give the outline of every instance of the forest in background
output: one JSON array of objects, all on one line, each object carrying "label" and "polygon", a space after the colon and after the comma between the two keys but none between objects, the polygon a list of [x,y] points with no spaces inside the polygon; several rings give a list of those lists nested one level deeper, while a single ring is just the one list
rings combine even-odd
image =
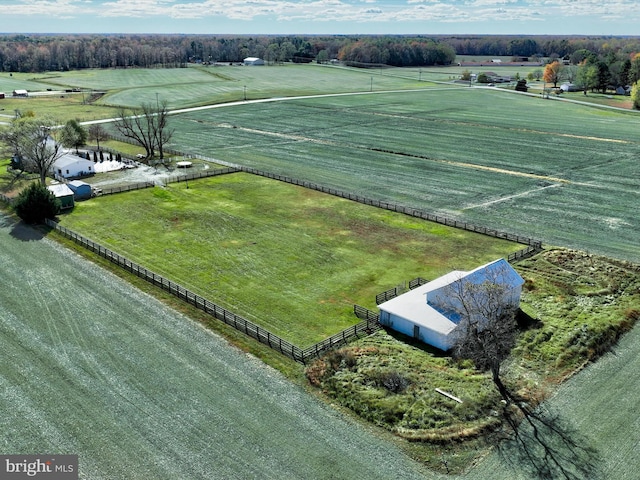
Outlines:
[{"label": "forest in background", "polygon": [[461,55],[511,56],[521,58],[563,58],[568,60],[578,52],[583,52],[575,58],[584,58],[585,51],[607,60],[608,64],[633,58],[640,50],[640,37],[529,36],[439,35],[434,36],[364,35],[297,35],[285,36],[263,35],[192,35],[52,34],[0,35],[0,72],[35,72],[72,70],[89,68],[170,67],[183,67],[190,63],[241,62],[244,58],[252,56],[263,58],[269,63],[317,61],[321,63],[336,59],[358,65],[422,66],[451,64]]}]

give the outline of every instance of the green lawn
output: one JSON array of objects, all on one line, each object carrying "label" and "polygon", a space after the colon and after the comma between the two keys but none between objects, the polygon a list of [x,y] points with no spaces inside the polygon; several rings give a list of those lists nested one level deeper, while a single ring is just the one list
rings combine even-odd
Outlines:
[{"label": "green lawn", "polygon": [[353,314],[353,304],[375,309],[375,295],[417,277],[434,278],[454,268],[468,269],[520,249],[521,245],[415,219],[295,186],[247,174],[233,174],[190,182],[187,190],[185,183],[98,198],[77,204],[72,213],[61,216],[61,224],[86,236],[302,347],[309,346],[359,321]]}]

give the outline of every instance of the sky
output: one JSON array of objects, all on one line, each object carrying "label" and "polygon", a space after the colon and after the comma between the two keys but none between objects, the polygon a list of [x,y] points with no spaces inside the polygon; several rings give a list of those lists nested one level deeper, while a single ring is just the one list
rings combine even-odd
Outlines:
[{"label": "sky", "polygon": [[186,34],[491,34],[552,35],[640,35],[640,10],[636,0],[331,0],[0,0],[0,33],[163,33]]}]

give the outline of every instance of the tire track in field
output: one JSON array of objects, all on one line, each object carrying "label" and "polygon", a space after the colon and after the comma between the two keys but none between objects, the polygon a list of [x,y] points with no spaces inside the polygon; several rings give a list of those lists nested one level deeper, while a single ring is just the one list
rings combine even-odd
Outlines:
[{"label": "tire track in field", "polygon": [[[435,162],[468,169],[479,170],[508,175],[547,181],[554,183],[577,185],[591,187],[598,187],[590,183],[582,182],[577,182],[558,177],[524,172],[477,164],[443,159],[437,159],[426,156],[411,154],[361,145],[356,147],[378,152],[414,158]],[[355,147],[350,145],[344,143],[331,140],[323,140],[312,138],[297,134],[289,134],[236,126],[226,123],[217,123],[212,125],[221,128],[229,128],[253,134],[277,138],[284,140],[299,142],[305,142],[336,147],[345,146]],[[633,142],[611,139],[600,139],[604,141],[608,140],[614,142],[632,143]],[[573,136],[568,134],[558,134],[565,136]],[[576,138],[590,138],[576,136]]]},{"label": "tire track in field", "polygon": [[542,191],[551,188],[561,187],[561,183],[553,183],[555,184],[548,185],[541,187],[532,189],[522,192],[481,203],[472,205],[462,208],[463,211],[472,209],[476,208],[480,208],[492,205],[506,201],[515,198],[526,196],[530,194]]},{"label": "tire track in field", "polygon": [[469,126],[477,128],[492,129],[506,131],[547,135],[551,137],[561,137],[610,143],[616,143],[629,145],[639,143],[628,140],[616,139],[603,137],[589,136],[549,131],[545,131],[523,128],[500,126],[494,126],[481,123],[437,118],[424,118],[417,116],[411,116],[395,114],[391,114],[380,112],[372,112],[371,115],[415,121],[436,122],[462,126]]}]

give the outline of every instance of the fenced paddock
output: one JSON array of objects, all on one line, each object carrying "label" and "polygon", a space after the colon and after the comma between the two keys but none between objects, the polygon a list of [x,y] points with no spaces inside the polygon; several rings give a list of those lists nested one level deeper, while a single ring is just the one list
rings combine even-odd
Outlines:
[{"label": "fenced paddock", "polygon": [[178,284],[160,275],[65,227],[59,225],[51,220],[46,220],[46,224],[77,244],[93,252],[129,272],[160,288],[239,331],[253,338],[299,363],[305,364],[329,350],[346,343],[352,339],[371,333],[383,327],[378,322],[378,314],[358,306],[354,306],[354,312],[357,317],[365,320],[303,350],[298,347],[254,323],[192,292]]}]

